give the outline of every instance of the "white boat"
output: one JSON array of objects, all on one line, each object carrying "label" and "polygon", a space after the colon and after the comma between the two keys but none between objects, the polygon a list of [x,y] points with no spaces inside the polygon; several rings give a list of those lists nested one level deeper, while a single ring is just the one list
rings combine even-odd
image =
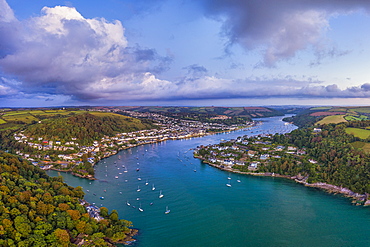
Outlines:
[{"label": "white boat", "polygon": [[118,179],[120,177],[116,176],[115,175],[115,179]]},{"label": "white boat", "polygon": [[148,185],[149,184],[148,181],[147,179],[145,185]]},{"label": "white boat", "polygon": [[154,192],[155,188],[154,183],[152,186],[152,189]]},{"label": "white boat", "polygon": [[131,204],[127,201],[126,200],[126,205],[130,206]]},{"label": "white boat", "polygon": [[140,181],[141,181],[141,178],[140,177],[136,178]]},{"label": "white boat", "polygon": [[227,187],[231,187],[231,182],[230,184],[231,180],[228,180],[228,183],[226,185]]},{"label": "white boat", "polygon": [[142,212],[144,211],[141,207],[141,202],[140,205],[138,209],[141,213]]},{"label": "white boat", "polygon": [[170,209],[169,211],[168,206],[166,206],[166,209],[165,214],[166,214],[170,213]]},{"label": "white boat", "polygon": [[128,172],[126,166],[124,172]]},{"label": "white boat", "polygon": [[163,198],[164,194],[163,196],[161,189],[160,192],[159,198]]},{"label": "white boat", "polygon": [[141,190],[138,185],[137,193],[138,192],[142,191]]},{"label": "white boat", "polygon": [[230,172],[228,177],[229,181],[231,179],[230,174]]}]

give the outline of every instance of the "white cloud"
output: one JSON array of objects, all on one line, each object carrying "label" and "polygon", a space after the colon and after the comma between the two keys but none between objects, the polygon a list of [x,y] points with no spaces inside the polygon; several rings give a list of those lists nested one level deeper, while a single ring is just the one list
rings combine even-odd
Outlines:
[{"label": "white cloud", "polygon": [[[6,54],[0,58],[0,68],[7,74],[17,78],[23,83],[18,87],[26,93],[64,94],[79,99],[92,99],[104,97],[109,100],[112,93],[123,98],[127,98],[131,92],[129,88],[139,95],[139,87],[145,95],[148,77],[154,71],[162,71],[169,61],[158,56],[154,50],[144,49],[137,46],[130,48],[124,34],[125,30],[120,21],[109,22],[103,18],[88,19],[83,17],[74,7],[57,6],[52,8],[44,7],[41,16],[31,18],[23,22],[17,22],[19,27],[17,30],[12,29],[12,22],[5,22],[10,19],[15,23],[11,10],[4,0],[0,0],[2,7],[2,15],[11,17],[0,19],[0,26],[9,33],[0,40],[0,45],[7,44],[7,37],[13,37],[16,41]],[[151,78],[151,86],[165,87],[169,82]],[[137,84],[138,88],[132,87]]]}]

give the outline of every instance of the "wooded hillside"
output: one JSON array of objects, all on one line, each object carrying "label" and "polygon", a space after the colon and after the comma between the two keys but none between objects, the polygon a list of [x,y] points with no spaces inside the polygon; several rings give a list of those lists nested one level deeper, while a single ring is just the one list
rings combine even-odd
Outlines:
[{"label": "wooded hillside", "polygon": [[0,246],[35,246],[39,247],[44,246],[71,246],[70,244],[79,234],[83,234],[85,239],[91,242],[89,246],[109,246],[104,238],[114,241],[124,240],[132,222],[118,219],[118,212],[114,210],[109,214],[107,208],[101,208],[101,215],[105,218],[98,221],[90,217],[85,207],[80,203],[84,196],[81,187],[73,187],[69,186],[63,182],[61,177],[52,178],[46,175],[45,172],[36,167],[31,165],[28,161],[19,159],[17,156],[2,152],[0,152]]}]

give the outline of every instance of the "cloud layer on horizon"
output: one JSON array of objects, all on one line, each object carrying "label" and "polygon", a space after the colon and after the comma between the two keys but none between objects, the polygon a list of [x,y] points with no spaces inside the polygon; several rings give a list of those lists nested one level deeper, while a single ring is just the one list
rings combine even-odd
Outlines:
[{"label": "cloud layer on horizon", "polygon": [[[39,95],[41,99],[50,100],[54,94],[83,102],[119,102],[153,100],[217,99],[240,98],[288,97],[309,98],[370,98],[370,84],[366,83],[360,86],[341,89],[335,84],[325,86],[319,81],[307,79],[287,78],[260,78],[228,79],[210,75],[207,68],[198,64],[189,65],[183,68],[187,73],[176,81],[160,80],[161,72],[169,68],[172,58],[160,56],[154,49],[143,48],[138,45],[130,45],[125,36],[125,29],[120,21],[109,22],[103,18],[86,19],[75,8],[59,6],[53,8],[43,7],[41,15],[24,21],[17,20],[5,0],[0,0],[0,97],[11,97]],[[225,34],[229,37],[231,43],[239,43],[249,49],[259,48],[260,43],[265,46],[264,64],[271,66],[279,60],[291,58],[296,52],[319,42],[322,32],[328,27],[328,18],[336,13],[348,13],[362,7],[369,7],[370,3],[358,0],[347,3],[324,0],[319,3],[308,1],[296,1],[282,0],[270,1],[270,6],[262,3],[266,1],[250,1],[202,0],[209,16],[223,16]],[[270,18],[264,19],[267,14]]]}]

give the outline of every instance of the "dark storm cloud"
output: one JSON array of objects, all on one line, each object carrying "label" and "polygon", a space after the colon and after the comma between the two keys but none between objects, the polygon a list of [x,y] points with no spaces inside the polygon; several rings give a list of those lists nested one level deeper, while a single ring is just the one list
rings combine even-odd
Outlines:
[{"label": "dark storm cloud", "polygon": [[[239,44],[243,46],[247,49],[262,49],[264,54],[263,64],[266,66],[273,66],[277,61],[291,58],[295,55],[297,51],[302,50],[310,46],[315,46],[320,42],[323,33],[327,30],[330,17],[337,14],[347,14],[362,9],[369,12],[370,8],[370,1],[362,0],[277,0],[201,0],[206,14],[223,22],[223,34],[227,36],[229,41],[229,45],[235,44]],[[334,56],[342,54],[335,53]],[[331,48],[328,48],[330,54]]]}]

